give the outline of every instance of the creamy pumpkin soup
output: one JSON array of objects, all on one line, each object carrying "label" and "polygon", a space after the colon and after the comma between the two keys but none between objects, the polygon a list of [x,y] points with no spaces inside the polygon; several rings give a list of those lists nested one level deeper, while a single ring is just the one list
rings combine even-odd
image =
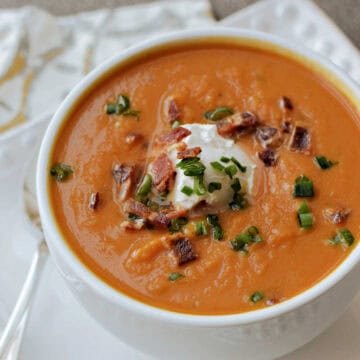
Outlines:
[{"label": "creamy pumpkin soup", "polygon": [[357,184],[360,177],[360,142],[359,115],[346,98],[329,82],[305,66],[285,56],[250,47],[206,42],[148,53],[111,72],[89,91],[68,116],[55,144],[49,174],[50,190],[55,218],[64,237],[73,251],[89,269],[105,282],[125,294],[150,305],[178,312],[198,314],[227,314],[248,311],[280,303],[309,288],[334,270],[346,257],[356,244],[359,233],[360,195]]}]

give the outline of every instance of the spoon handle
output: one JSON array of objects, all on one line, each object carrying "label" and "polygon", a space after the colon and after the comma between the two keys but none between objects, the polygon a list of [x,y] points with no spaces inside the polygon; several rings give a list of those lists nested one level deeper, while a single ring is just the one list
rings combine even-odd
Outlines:
[{"label": "spoon handle", "polygon": [[0,359],[3,360],[16,340],[19,344],[17,337],[22,335],[23,329],[19,329],[20,322],[23,328],[25,327],[29,308],[30,308],[32,299],[48,256],[48,248],[46,243],[43,239],[37,248],[37,249],[33,257],[29,271],[15,306],[0,338]]}]

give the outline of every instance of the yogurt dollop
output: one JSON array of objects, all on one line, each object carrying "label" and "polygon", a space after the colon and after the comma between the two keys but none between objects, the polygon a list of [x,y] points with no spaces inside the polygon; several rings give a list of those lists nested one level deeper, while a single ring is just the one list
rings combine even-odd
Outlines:
[{"label": "yogurt dollop", "polygon": [[[253,181],[255,165],[241,148],[241,145],[237,144],[232,139],[227,139],[219,135],[217,131],[216,125],[208,124],[190,124],[181,126],[191,131],[191,134],[182,140],[189,148],[200,147],[202,151],[198,156],[206,168],[204,175],[204,183],[206,187],[212,182],[221,183],[221,189],[211,193],[207,191],[204,195],[198,195],[194,193],[189,196],[180,191],[186,186],[194,188],[194,178],[189,176],[185,176],[183,170],[175,166],[181,161],[177,157],[178,151],[175,146],[169,148],[167,153],[176,170],[175,184],[168,196],[168,200],[172,202],[175,208],[189,210],[201,202],[204,201],[212,207],[219,209],[227,208],[232,200],[234,192],[231,186],[237,177],[241,185],[241,192],[251,194],[253,186]],[[219,159],[223,156],[230,158],[234,158],[244,166],[246,166],[246,171],[242,172],[238,169],[232,179],[223,171],[216,170],[211,165],[212,162],[220,162],[224,167],[235,164],[231,162],[227,163],[222,163]]]}]

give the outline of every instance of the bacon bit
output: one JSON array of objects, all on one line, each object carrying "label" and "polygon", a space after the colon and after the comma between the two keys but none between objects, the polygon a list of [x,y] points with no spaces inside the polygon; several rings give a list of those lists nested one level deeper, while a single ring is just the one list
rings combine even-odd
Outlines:
[{"label": "bacon bit", "polygon": [[341,208],[328,208],[323,211],[323,213],[324,217],[330,222],[334,224],[340,224],[347,220],[352,211],[351,209]]},{"label": "bacon bit", "polygon": [[232,136],[236,135],[241,136],[253,132],[258,124],[259,120],[257,116],[250,112],[245,112],[241,113],[239,112],[220,120],[216,122],[218,133],[222,136]]},{"label": "bacon bit", "polygon": [[180,120],[181,118],[181,114],[179,109],[173,97],[170,97],[165,100],[165,114],[167,119],[170,124],[172,124],[176,121]]},{"label": "bacon bit", "polygon": [[171,220],[165,214],[161,213],[157,214],[156,212],[156,215],[152,218],[150,218],[151,223],[157,228],[168,228],[169,225]]},{"label": "bacon bit", "polygon": [[90,209],[95,210],[97,209],[99,202],[100,198],[99,196],[99,192],[95,192],[90,195],[89,206]]},{"label": "bacon bit", "polygon": [[140,230],[144,228],[146,223],[144,219],[136,219],[132,221],[128,220],[123,221],[120,225],[121,229],[126,230]]},{"label": "bacon bit", "polygon": [[289,145],[291,151],[301,152],[307,154],[309,153],[311,138],[309,130],[307,128],[300,126],[295,126],[295,128],[292,133],[290,140]]},{"label": "bacon bit", "polygon": [[126,145],[127,144],[131,145],[133,144],[140,141],[141,140],[143,140],[143,135],[139,133],[134,132],[130,132],[132,133],[127,134],[125,138]]},{"label": "bacon bit", "polygon": [[167,133],[160,136],[156,139],[156,143],[162,146],[168,146],[179,142],[184,138],[190,135],[191,131],[183,127],[179,126]]},{"label": "bacon bit", "polygon": [[186,216],[187,212],[187,211],[183,209],[184,210],[175,210],[171,209],[169,212],[165,213],[168,219],[171,220],[179,217],[183,217]]},{"label": "bacon bit", "polygon": [[291,110],[290,111],[294,109],[294,107],[291,100],[288,97],[284,96],[279,100],[279,105],[282,110],[287,111]]},{"label": "bacon bit", "polygon": [[276,152],[269,148],[268,148],[258,153],[259,158],[263,161],[266,167],[268,167],[275,166],[277,161],[278,156],[276,153]]},{"label": "bacon bit", "polygon": [[151,210],[142,203],[130,198],[125,202],[123,207],[124,211],[124,212],[134,214],[145,220],[147,220],[150,216],[152,214]]},{"label": "bacon bit", "polygon": [[183,151],[179,151],[177,154],[177,157],[178,159],[193,158],[200,154],[202,150],[201,149],[200,147],[196,147],[192,148],[189,148]]},{"label": "bacon bit", "polygon": [[161,192],[168,190],[169,184],[171,180],[175,173],[172,163],[167,155],[163,153],[151,164],[150,169],[150,173],[153,180],[153,184],[158,191]]},{"label": "bacon bit", "polygon": [[112,172],[113,176],[114,179],[116,183],[121,184],[125,182],[134,172],[134,166],[132,166],[124,164],[115,164],[115,165]]},{"label": "bacon bit", "polygon": [[277,304],[281,302],[281,299],[275,297],[273,298],[267,299],[265,303],[267,304],[265,305],[271,306]]},{"label": "bacon bit", "polygon": [[183,237],[184,238],[179,238],[175,240],[171,243],[175,256],[177,257],[179,266],[183,265],[196,259],[197,255],[194,251],[193,247],[191,243],[188,239]]},{"label": "bacon bit", "polygon": [[272,147],[273,148],[278,147],[281,143],[281,135],[278,129],[272,127],[266,126],[261,126],[256,129],[256,137],[259,142],[264,149],[268,147]]},{"label": "bacon bit", "polygon": [[282,131],[285,133],[290,133],[291,131],[291,126],[292,128],[290,121],[284,121],[281,123]]}]

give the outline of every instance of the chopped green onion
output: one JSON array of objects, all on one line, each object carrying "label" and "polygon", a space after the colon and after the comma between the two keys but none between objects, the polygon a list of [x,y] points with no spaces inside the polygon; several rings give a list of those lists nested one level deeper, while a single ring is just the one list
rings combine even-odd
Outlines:
[{"label": "chopped green onion", "polygon": [[181,189],[181,192],[188,196],[191,196],[193,194],[194,190],[190,187],[186,185]]},{"label": "chopped green onion", "polygon": [[249,299],[252,303],[256,303],[264,299],[264,294],[262,292],[258,291],[255,292],[251,295]]},{"label": "chopped green onion", "polygon": [[71,166],[64,163],[57,163],[52,166],[50,171],[50,175],[55,178],[56,181],[61,182],[66,180],[73,172],[73,170]]},{"label": "chopped green onion", "polygon": [[122,112],[129,109],[131,105],[130,106],[130,101],[128,96],[123,94],[120,94],[118,97],[117,104],[119,104],[121,106]]},{"label": "chopped green onion", "polygon": [[140,112],[141,111],[130,109],[128,110],[127,110],[123,112],[122,111],[122,116],[128,116],[135,117],[138,121]]},{"label": "chopped green onion", "polygon": [[189,166],[199,162],[200,160],[200,158],[199,157],[196,157],[192,158],[187,158],[183,159],[176,164],[177,169],[178,168],[185,169]]},{"label": "chopped green onion", "polygon": [[205,185],[203,181],[203,177],[202,176],[198,176],[194,178],[194,191],[197,195],[201,196],[205,194],[206,194],[207,190]]},{"label": "chopped green onion", "polygon": [[177,163],[176,167],[180,168],[184,171],[184,175],[187,176],[201,176],[203,175],[206,168],[204,164],[200,162],[200,158],[196,157],[194,158],[187,158],[183,159],[178,163]]},{"label": "chopped green onion", "polygon": [[319,168],[324,170],[328,169],[337,164],[337,162],[334,162],[330,160],[323,156],[317,156],[313,158],[315,162],[319,167]]},{"label": "chopped green onion", "polygon": [[195,228],[195,232],[197,236],[206,235],[208,234],[206,225],[205,221],[200,221],[198,222],[194,222]]},{"label": "chopped green onion", "polygon": [[231,187],[235,193],[239,192],[241,190],[241,186],[240,182],[238,178],[236,178],[231,185]]},{"label": "chopped green onion", "polygon": [[311,228],[314,222],[313,214],[310,211],[306,202],[306,201],[303,200],[297,213],[299,223],[302,228]]},{"label": "chopped green onion", "polygon": [[238,167],[238,168],[241,172],[245,173],[247,169],[247,167],[242,165],[238,160],[233,157],[232,156],[230,160]]},{"label": "chopped green onion", "polygon": [[209,193],[213,193],[213,192],[221,189],[222,188],[222,184],[218,182],[210,182],[208,186],[208,189]]},{"label": "chopped green onion", "polygon": [[112,103],[108,103],[107,105],[106,103],[105,110],[106,114],[117,114],[119,110],[119,104]]},{"label": "chopped green onion", "polygon": [[222,171],[226,168],[223,165],[216,161],[215,162],[211,162],[210,165],[211,165],[213,169],[220,171]]},{"label": "chopped green onion", "polygon": [[208,224],[211,226],[212,234],[212,238],[216,240],[222,240],[224,236],[222,227],[221,226],[219,223],[219,219],[217,215],[213,214],[209,214],[206,219],[207,219]]},{"label": "chopped green onion", "polygon": [[231,165],[227,166],[224,170],[224,171],[230,178],[231,180],[233,177],[237,172],[237,167],[234,165]]},{"label": "chopped green onion", "polygon": [[168,278],[169,281],[173,281],[172,282],[177,280],[183,277],[184,277],[184,275],[179,273],[173,272],[175,273],[171,273]]},{"label": "chopped green onion", "polygon": [[240,251],[244,253],[248,253],[250,243],[259,243],[263,241],[264,240],[260,237],[258,228],[254,226],[251,226],[246,230],[247,231],[236,236],[234,240],[231,241],[231,246],[234,251]]},{"label": "chopped green onion", "polygon": [[141,184],[138,189],[136,193],[136,197],[144,197],[147,195],[151,192],[152,184],[152,178],[150,174],[146,174],[143,179]]},{"label": "chopped green onion", "polygon": [[174,233],[177,232],[182,231],[183,226],[187,224],[188,223],[188,219],[185,217],[179,217],[171,220],[169,227],[169,231],[170,233]]},{"label": "chopped green onion", "polygon": [[338,244],[342,245],[346,247],[350,247],[354,242],[355,240],[353,234],[347,229],[338,229],[336,232],[336,236],[328,241],[333,245],[338,245]]},{"label": "chopped green onion", "polygon": [[313,226],[313,223],[314,221],[312,213],[307,213],[303,214],[298,214],[298,217],[300,225],[303,228],[309,228]]},{"label": "chopped green onion", "polygon": [[221,162],[228,163],[230,160],[228,157],[222,156],[220,159]]},{"label": "chopped green onion", "polygon": [[233,211],[242,210],[248,207],[248,202],[241,193],[234,193],[233,198],[233,199],[229,204],[229,206]]},{"label": "chopped green onion", "polygon": [[234,114],[234,112],[231,108],[227,107],[221,107],[214,109],[215,110],[207,111],[204,115],[204,117],[208,120],[216,121],[228,116]]},{"label": "chopped green onion", "polygon": [[306,177],[305,175],[302,175],[297,178],[294,186],[293,195],[295,197],[313,197],[314,195],[314,191],[313,182]]},{"label": "chopped green onion", "polygon": [[178,121],[175,121],[173,122],[171,127],[174,128],[175,128],[181,125],[182,124]]}]

